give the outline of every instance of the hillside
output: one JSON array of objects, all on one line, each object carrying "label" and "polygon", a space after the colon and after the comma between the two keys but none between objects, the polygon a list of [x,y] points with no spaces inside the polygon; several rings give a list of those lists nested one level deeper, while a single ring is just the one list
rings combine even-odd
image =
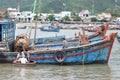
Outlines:
[{"label": "hillside", "polygon": [[[115,8],[115,0],[41,0],[40,11],[43,12],[59,12],[65,10],[73,11],[74,12],[78,12],[82,10],[83,9],[87,9],[92,12],[92,9],[94,13],[101,12],[105,11],[106,9],[111,8],[111,9]],[[27,10],[32,10],[33,5],[34,1],[34,0],[4,0],[0,0],[0,10],[5,10],[9,7],[16,8],[18,3],[18,1],[20,2],[20,9],[21,11],[25,10],[29,11]],[[120,6],[120,1],[119,2],[118,0],[117,5]],[[92,8],[93,3],[94,5]]]}]

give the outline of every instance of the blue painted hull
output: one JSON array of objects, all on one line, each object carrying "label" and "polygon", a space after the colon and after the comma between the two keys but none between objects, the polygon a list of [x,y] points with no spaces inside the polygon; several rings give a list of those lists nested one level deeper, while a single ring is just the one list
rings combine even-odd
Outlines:
[{"label": "blue painted hull", "polygon": [[[45,49],[37,50],[32,53],[31,52],[30,58],[31,60],[35,60],[37,64],[83,64],[98,63],[108,63],[109,58],[111,51],[113,43],[113,41],[108,42],[98,41],[96,43],[92,43],[88,45],[79,46],[66,48],[67,49],[60,49],[62,48],[56,49],[58,48],[52,49]],[[15,53],[10,52],[12,53],[1,53],[0,56],[0,62],[13,62],[13,60],[15,60],[17,53],[13,52]],[[62,52],[65,55],[59,56],[59,54],[61,55]],[[56,55],[59,51],[59,53],[56,58]],[[61,59],[64,58],[63,60],[60,60],[60,58],[61,56]],[[60,46],[59,44],[58,46]]]},{"label": "blue painted hull", "polygon": [[[86,46],[85,48],[82,47],[72,48],[65,50],[60,50],[61,54],[63,51],[66,55],[65,54],[66,58],[63,62],[61,62],[59,63],[66,64],[72,64],[70,63],[77,64],[84,64],[82,63],[87,64],[97,62],[107,63],[109,52],[112,46],[111,45],[113,44],[106,44],[103,46],[100,45],[102,44],[94,46],[88,46],[90,47]],[[53,51],[50,52],[49,49],[47,53],[46,51],[44,54],[35,55],[38,57],[36,58],[34,54],[31,54],[31,59],[36,60],[37,63],[44,64],[49,64],[47,63],[52,64],[58,64],[59,62],[55,60],[55,54],[58,52],[56,51],[51,52]]]}]

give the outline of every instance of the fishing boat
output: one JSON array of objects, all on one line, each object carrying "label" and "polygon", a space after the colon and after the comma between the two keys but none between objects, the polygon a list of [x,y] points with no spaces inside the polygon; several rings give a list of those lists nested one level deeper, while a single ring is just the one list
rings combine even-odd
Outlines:
[{"label": "fishing boat", "polygon": [[[88,44],[82,45],[69,46],[68,48],[64,48],[63,50],[62,46],[59,45],[57,46],[52,45],[51,47],[45,48],[46,45],[44,45],[44,48],[40,49],[42,48],[37,48],[35,47],[30,54],[30,60],[35,60],[37,64],[83,64],[100,63],[108,63],[110,58],[112,47],[114,43],[114,41],[117,35],[117,33],[113,33],[107,36],[101,40],[95,41]],[[16,59],[17,53],[18,52],[2,52],[0,55],[0,62],[9,62],[9,63],[14,61]],[[107,39],[108,36],[111,38]],[[47,45],[48,47],[48,44]]]},{"label": "fishing boat", "polygon": [[32,67],[36,66],[36,61],[31,61],[27,63],[23,64],[16,60],[14,62],[13,60],[14,66],[23,67]]},{"label": "fishing boat", "polygon": [[[44,48],[38,47],[36,46],[38,45],[34,45],[32,50],[30,54],[30,60],[35,61],[37,65],[38,64],[83,64],[100,63],[108,63],[109,61],[110,56],[113,44],[116,37],[117,33],[112,33],[109,40],[106,40],[107,37],[102,39],[90,42],[91,43],[80,45],[82,44],[77,43],[77,45],[73,42],[69,42],[70,47],[69,45],[67,48],[62,48],[62,45],[60,44],[41,44],[43,45],[42,47]],[[16,56],[17,56],[19,50],[22,51],[27,51],[29,47],[31,47],[32,46],[28,46],[28,43],[30,42],[26,42],[29,38],[27,40],[27,38],[23,36],[16,39],[16,40],[14,44],[14,49],[16,49],[17,50],[11,51],[2,51],[0,55],[0,62],[7,63],[13,63],[14,60],[16,60]],[[5,27],[4,24],[1,24],[1,26]],[[11,25],[7,25],[8,27]],[[73,45],[70,44],[75,44]],[[17,46],[17,49],[16,48]]]},{"label": "fishing boat", "polygon": [[55,32],[59,32],[59,28],[50,26],[44,26],[40,27],[41,32],[42,31]]}]

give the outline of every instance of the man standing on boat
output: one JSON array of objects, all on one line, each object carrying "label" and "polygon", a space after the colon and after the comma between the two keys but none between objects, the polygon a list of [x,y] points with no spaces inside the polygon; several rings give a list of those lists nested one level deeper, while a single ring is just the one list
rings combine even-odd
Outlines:
[{"label": "man standing on boat", "polygon": [[27,60],[30,61],[30,52],[31,54],[33,50],[30,46],[27,51]]},{"label": "man standing on boat", "polygon": [[25,55],[23,51],[20,51],[17,55],[17,59],[22,58],[20,57],[25,57]]},{"label": "man standing on boat", "polygon": [[64,37],[63,39],[63,46],[62,47],[63,49],[68,47],[68,43],[65,39]]}]

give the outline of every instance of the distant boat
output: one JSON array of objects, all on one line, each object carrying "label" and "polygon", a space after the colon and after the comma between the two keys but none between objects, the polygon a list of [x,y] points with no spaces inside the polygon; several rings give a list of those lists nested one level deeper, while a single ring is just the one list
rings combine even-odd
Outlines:
[{"label": "distant boat", "polygon": [[81,27],[86,31],[91,32],[95,32],[99,29],[97,27],[95,28],[91,27],[93,26],[90,26],[86,27]]},{"label": "distant boat", "polygon": [[59,32],[60,29],[56,27],[48,26],[43,26],[39,28],[41,29],[39,30],[43,31],[54,32]]},{"label": "distant boat", "polygon": [[26,29],[28,27],[26,26],[16,26],[17,29]]}]

